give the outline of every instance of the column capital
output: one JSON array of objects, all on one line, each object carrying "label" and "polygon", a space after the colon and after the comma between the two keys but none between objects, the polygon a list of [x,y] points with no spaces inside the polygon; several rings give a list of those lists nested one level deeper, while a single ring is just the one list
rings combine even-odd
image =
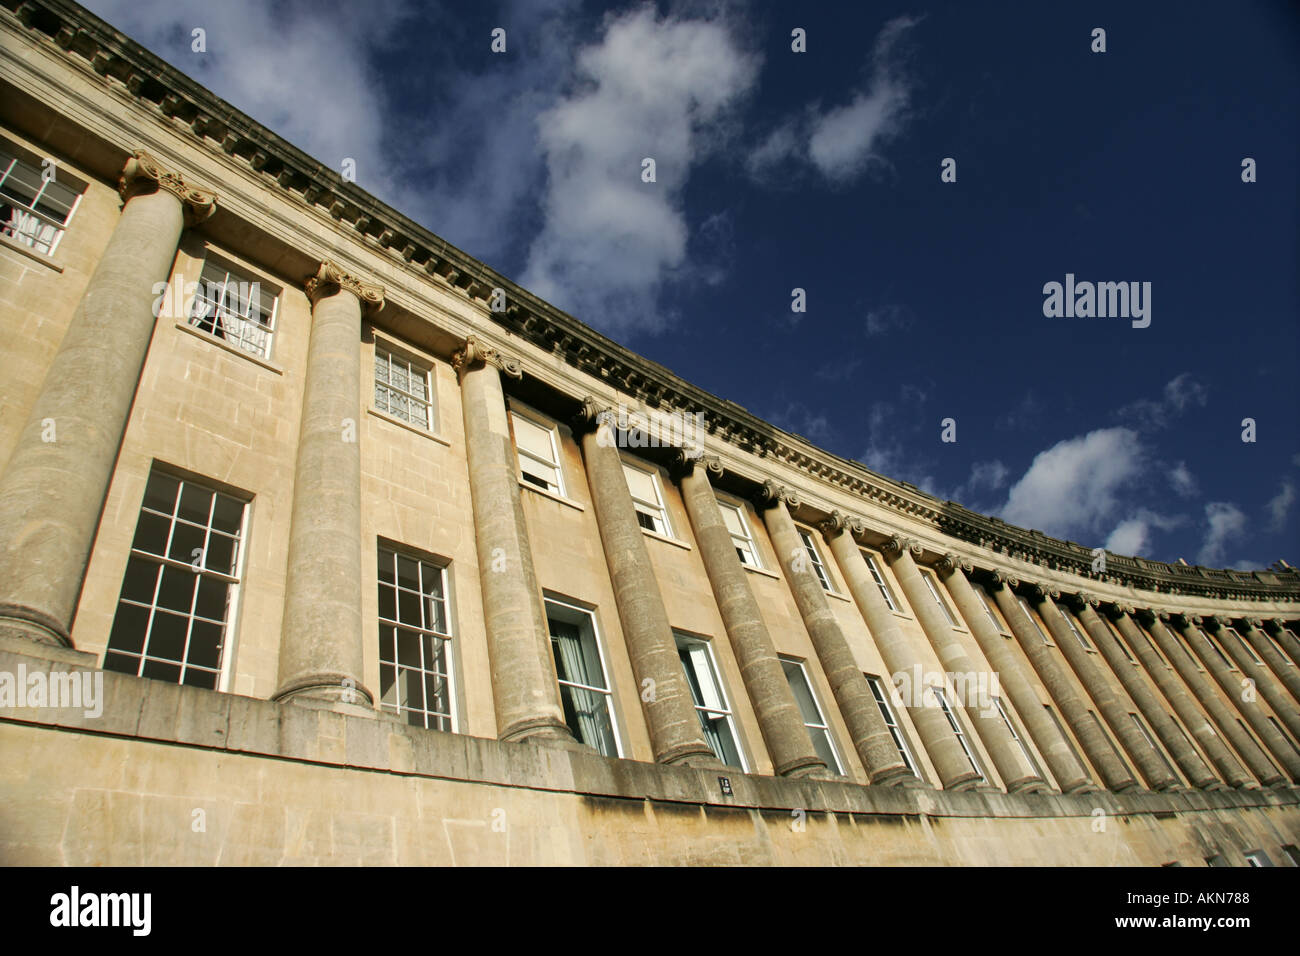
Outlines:
[{"label": "column capital", "polygon": [[383,307],[384,299],[384,286],[365,282],[346,272],[332,261],[324,260],[319,265],[317,272],[305,280],[304,287],[307,295],[313,306],[322,298],[339,290],[345,290],[355,295],[363,306],[376,310]]},{"label": "column capital", "polygon": [[1264,622],[1262,618],[1256,617],[1245,617],[1242,619],[1248,626],[1262,630]]},{"label": "column capital", "polygon": [[[595,430],[602,424],[614,427],[614,414],[611,406],[602,405],[592,396],[588,395],[583,398],[579,407],[572,417],[570,424],[575,436],[579,436]],[[462,353],[456,352],[457,357]],[[471,340],[475,341],[471,335]]]},{"label": "column capital", "polygon": [[1019,585],[1019,579],[1009,571],[996,568],[992,569],[982,569],[980,575],[991,590],[998,590],[1005,586],[1014,591]]},{"label": "column capital", "polygon": [[828,541],[833,538],[846,531],[852,536],[865,532],[865,525],[862,520],[835,509],[829,516],[818,523],[818,527]]},{"label": "column capital", "polygon": [[1099,608],[1100,600],[1090,592],[1081,591],[1065,595],[1067,601],[1077,609],[1081,609],[1086,606],[1095,609]]},{"label": "column capital", "polygon": [[791,509],[799,507],[799,499],[797,493],[792,489],[768,479],[764,481],[762,485],[755,494],[753,500],[757,508],[761,511],[783,502]]},{"label": "column capital", "polygon": [[461,374],[477,365],[491,365],[508,377],[522,379],[522,369],[518,360],[505,355],[495,348],[485,344],[474,335],[469,335],[463,347],[454,352],[452,359],[453,368]]},{"label": "column capital", "polygon": [[1030,596],[1037,601],[1041,601],[1049,599],[1055,600],[1060,598],[1061,592],[1058,588],[1038,582],[1024,582],[1024,587]]},{"label": "column capital", "polygon": [[185,182],[180,174],[166,169],[147,151],[139,148],[126,162],[119,178],[118,190],[124,203],[139,194],[163,190],[170,192],[180,200],[185,210],[186,223],[191,226],[203,221],[215,213],[217,197],[216,192],[198,188]]},{"label": "column capital", "polygon": [[910,550],[917,558],[922,555],[924,550],[916,539],[896,534],[887,538],[880,546],[882,553],[888,555],[896,553],[900,556]]},{"label": "column capital", "polygon": [[691,474],[697,464],[709,475],[716,477],[721,477],[725,471],[720,456],[704,454],[699,449],[675,448],[670,453],[669,470],[674,479],[678,480]]},{"label": "column capital", "polygon": [[1137,615],[1137,610],[1134,605],[1117,602],[1111,602],[1111,607],[1114,612],[1114,616],[1118,616],[1127,615],[1131,617]]},{"label": "column capital", "polygon": [[1180,615],[1186,624],[1193,626],[1200,627],[1204,621],[1203,616],[1184,612]]},{"label": "column capital", "polygon": [[947,552],[936,563],[936,568],[942,575],[948,575],[960,569],[969,574],[973,568],[972,562],[952,552]]}]

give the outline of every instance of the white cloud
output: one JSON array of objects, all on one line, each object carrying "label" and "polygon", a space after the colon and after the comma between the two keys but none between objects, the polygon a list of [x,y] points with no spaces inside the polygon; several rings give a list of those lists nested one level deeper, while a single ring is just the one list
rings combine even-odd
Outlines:
[{"label": "white cloud", "polygon": [[1160,429],[1167,426],[1173,418],[1195,407],[1202,407],[1207,403],[1208,389],[1193,379],[1190,373],[1182,373],[1165,384],[1160,399],[1141,399],[1118,409],[1116,415],[1136,428]]},{"label": "white cloud", "polygon": [[1229,543],[1243,535],[1247,525],[1247,517],[1236,505],[1225,502],[1208,502],[1205,507],[1205,516],[1207,531],[1197,558],[1199,564],[1207,566],[1218,567],[1223,565]]},{"label": "white cloud", "polygon": [[[206,0],[169,0],[165,3],[140,0],[87,0],[86,5],[95,13],[336,172],[346,157],[356,161],[357,184],[399,208],[411,200],[384,147],[390,109],[371,61],[414,12],[411,3],[334,4],[327,13],[307,4],[272,5],[248,2],[211,3]],[[193,52],[191,32],[196,26],[206,30],[206,52]]]},{"label": "white cloud", "polygon": [[1136,512],[1123,520],[1112,530],[1104,545],[1106,550],[1119,554],[1140,556],[1149,553],[1152,543],[1152,529],[1167,531],[1184,525],[1187,521],[1184,516],[1166,516],[1145,508],[1139,508]]},{"label": "white cloud", "polygon": [[897,66],[895,49],[900,37],[919,20],[903,16],[890,20],[878,34],[869,63],[870,80],[852,93],[848,102],[822,110],[820,103],[811,104],[803,114],[780,121],[747,158],[746,167],[751,176],[761,182],[774,183],[806,163],[832,183],[842,184],[857,178],[871,163],[881,161],[879,149],[884,142],[898,133],[910,102],[911,86]]},{"label": "white cloud", "polygon": [[[579,53],[576,88],[537,118],[548,178],[543,207],[544,223],[529,252],[523,284],[592,325],[612,333],[661,330],[670,320],[657,309],[662,285],[684,261],[689,236],[681,198],[692,168],[715,144],[710,126],[754,86],[759,59],[741,49],[721,21],[659,19],[649,5],[608,20],[603,40]],[[655,159],[657,183],[642,183],[642,159]]]},{"label": "white cloud", "polygon": [[1170,482],[1176,493],[1183,497],[1191,497],[1197,493],[1197,482],[1185,462],[1178,462],[1168,473]]},{"label": "white cloud", "polygon": [[865,322],[865,331],[868,336],[882,335],[893,329],[902,329],[908,327],[911,323],[909,315],[903,307],[895,304],[887,304],[868,311]]},{"label": "white cloud", "polygon": [[1282,484],[1278,493],[1266,505],[1270,520],[1268,528],[1272,531],[1278,531],[1282,529],[1296,497],[1296,490],[1294,484],[1287,479]]},{"label": "white cloud", "polygon": [[1135,432],[1126,428],[1106,428],[1060,442],[1037,455],[1026,472],[1010,489],[1000,515],[1006,521],[1062,537],[1097,535],[1122,509],[1121,495],[1132,490],[1144,467],[1144,455]]},{"label": "white cloud", "polygon": [[1131,518],[1119,523],[1105,541],[1104,547],[1107,551],[1128,556],[1146,554],[1150,541],[1148,523],[1140,518]]}]

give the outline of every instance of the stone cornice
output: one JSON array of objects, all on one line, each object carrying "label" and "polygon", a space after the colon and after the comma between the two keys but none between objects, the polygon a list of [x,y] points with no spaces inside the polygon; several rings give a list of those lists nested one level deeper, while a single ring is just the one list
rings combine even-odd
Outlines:
[{"label": "stone cornice", "polygon": [[[710,435],[746,453],[786,465],[821,483],[979,547],[1065,573],[1135,589],[1218,599],[1300,600],[1300,570],[1243,572],[1176,565],[1107,553],[1105,575],[1092,572],[1093,552],[1077,543],[1055,539],[937,499],[908,484],[877,475],[859,463],[831,454],[756,417],[741,407],[698,388],[580,323],[383,203],[240,112],[103,21],[68,0],[24,0],[16,14],[0,8],[0,18],[21,25],[32,40],[101,77],[158,114],[162,124],[192,136],[212,150],[242,161],[266,183],[368,248],[384,254],[419,281],[431,281],[464,297],[485,318],[573,367],[654,408],[699,410]],[[493,288],[505,291],[506,311],[493,313],[486,305]]]}]

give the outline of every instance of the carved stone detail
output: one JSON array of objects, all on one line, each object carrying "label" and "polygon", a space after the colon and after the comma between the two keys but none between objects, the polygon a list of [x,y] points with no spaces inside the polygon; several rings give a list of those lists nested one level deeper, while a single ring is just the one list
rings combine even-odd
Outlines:
[{"label": "carved stone detail", "polygon": [[522,379],[522,369],[518,360],[506,356],[496,349],[483,343],[475,335],[469,335],[464,346],[453,354],[452,364],[459,374],[473,366],[490,364],[506,376],[517,379]]},{"label": "carved stone detail", "polygon": [[863,521],[853,516],[842,513],[837,509],[832,511],[831,515],[819,522],[818,527],[827,539],[833,538],[846,531],[852,536],[865,532],[865,525]]},{"label": "carved stone detail", "polygon": [[714,478],[720,478],[725,472],[720,456],[703,454],[699,449],[675,448],[670,452],[670,472],[675,479],[679,480],[683,477],[692,473],[694,467],[698,465]]},{"label": "carved stone detail", "polygon": [[948,552],[937,560],[935,567],[941,574],[946,575],[954,572],[959,568],[968,574],[973,570],[972,562],[952,552]]},{"label": "carved stone detail", "polygon": [[886,539],[880,546],[882,553],[889,554],[896,552],[900,554],[910,549],[914,556],[919,557],[923,554],[923,548],[916,539],[896,534]]},{"label": "carved stone detail", "polygon": [[769,479],[764,481],[762,485],[755,494],[754,503],[761,510],[771,507],[782,501],[791,509],[799,507],[799,501],[796,491]]},{"label": "carved stone detail", "polygon": [[345,272],[341,267],[330,261],[322,261],[319,266],[317,273],[307,279],[304,284],[305,291],[313,305],[321,298],[341,289],[353,293],[361,302],[363,307],[368,307],[374,310],[382,308],[384,301],[384,286],[365,282]]},{"label": "carved stone detail", "polygon": [[1039,601],[1050,599],[1054,600],[1059,599],[1061,593],[1058,587],[1037,582],[1025,582],[1025,588],[1030,596]]},{"label": "carved stone detail", "polygon": [[120,176],[118,188],[124,203],[139,194],[161,190],[165,190],[177,196],[184,206],[187,225],[194,225],[205,220],[215,212],[217,197],[216,193],[210,190],[201,189],[186,183],[180,174],[166,169],[152,156],[144,150],[136,150],[126,163]]}]

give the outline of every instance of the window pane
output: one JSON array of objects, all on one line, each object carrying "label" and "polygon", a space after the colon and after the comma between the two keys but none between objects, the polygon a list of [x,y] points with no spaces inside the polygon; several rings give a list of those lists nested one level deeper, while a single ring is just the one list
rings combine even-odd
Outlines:
[{"label": "window pane", "polygon": [[513,415],[516,443],[518,448],[543,461],[555,464],[554,455],[551,443],[550,431],[541,427],[528,419]]}]

